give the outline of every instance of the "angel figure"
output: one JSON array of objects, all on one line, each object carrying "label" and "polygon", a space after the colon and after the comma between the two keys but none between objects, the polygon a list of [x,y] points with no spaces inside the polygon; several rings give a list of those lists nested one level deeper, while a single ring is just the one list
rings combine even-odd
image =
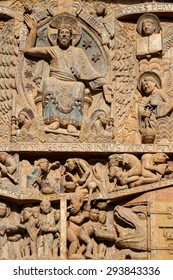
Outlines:
[{"label": "angel figure", "polygon": [[[154,142],[155,132],[157,137],[157,132],[159,128],[164,121],[169,122],[169,118],[173,109],[173,102],[170,97],[165,90],[162,89],[162,82],[159,76],[155,73],[151,71],[147,71],[142,74],[139,79],[138,87],[143,96],[141,101],[139,103],[139,109],[140,127],[140,131],[142,134],[144,143],[148,141]],[[150,136],[150,139],[145,139]],[[149,131],[149,135],[147,135]]]},{"label": "angel figure", "polygon": [[98,109],[93,112],[91,116],[91,130],[94,135],[101,136],[107,138],[113,138],[113,121],[110,117],[109,119],[108,116],[104,110]]},{"label": "angel figure", "polygon": [[97,17],[97,21],[98,21],[103,25],[104,29],[103,28],[103,33],[101,34],[102,38],[103,45],[108,45],[108,47],[112,48],[115,30],[114,31],[114,27],[113,12],[112,14],[109,10],[109,13],[105,3],[101,2],[102,3],[98,3],[94,4],[95,12]]}]

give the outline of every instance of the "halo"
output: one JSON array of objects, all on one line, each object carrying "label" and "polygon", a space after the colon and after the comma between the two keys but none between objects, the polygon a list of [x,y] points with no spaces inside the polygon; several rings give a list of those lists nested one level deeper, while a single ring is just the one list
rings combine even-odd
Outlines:
[{"label": "halo", "polygon": [[98,109],[96,110],[92,113],[91,118],[93,120],[97,119],[100,115],[101,114],[106,114],[106,112],[105,111],[101,109]]},{"label": "halo", "polygon": [[23,108],[19,113],[19,114],[22,113],[29,119],[32,120],[34,117],[34,115],[31,109],[27,108]]},{"label": "halo", "polygon": [[149,13],[145,14],[142,14],[144,15],[140,16],[137,22],[137,28],[136,28],[139,34],[142,36],[142,28],[143,22],[145,19],[149,19],[153,20],[154,24],[155,22],[155,26],[156,28],[155,33],[159,33],[161,29],[160,22],[157,16],[153,14]]},{"label": "halo", "polygon": [[72,43],[73,45],[77,45],[81,37],[82,31],[82,29],[77,20],[76,17],[66,12],[62,13],[61,13],[54,17],[50,22],[48,28],[48,37],[52,45],[57,45],[57,43],[58,29],[62,26],[70,26],[72,30]]},{"label": "halo", "polygon": [[155,72],[151,71],[147,71],[143,73],[142,73],[139,78],[138,81],[138,88],[141,92],[142,90],[141,88],[142,84],[142,80],[146,78],[147,77],[153,77],[158,85],[161,87],[162,87],[162,82],[160,77]]}]

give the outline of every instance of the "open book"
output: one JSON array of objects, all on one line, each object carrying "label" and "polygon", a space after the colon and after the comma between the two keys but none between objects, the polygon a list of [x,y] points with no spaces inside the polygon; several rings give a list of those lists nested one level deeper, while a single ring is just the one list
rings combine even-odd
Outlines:
[{"label": "open book", "polygon": [[151,35],[146,37],[142,37],[139,39],[137,41],[136,55],[139,56],[144,56],[150,54],[158,53],[162,51],[163,50],[163,46],[162,35],[160,34],[153,34]]}]

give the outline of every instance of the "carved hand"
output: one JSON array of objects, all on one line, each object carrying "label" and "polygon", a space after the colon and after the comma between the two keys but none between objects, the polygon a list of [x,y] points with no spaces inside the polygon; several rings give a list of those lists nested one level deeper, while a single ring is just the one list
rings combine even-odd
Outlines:
[{"label": "carved hand", "polygon": [[148,109],[147,109],[143,111],[142,115],[146,117],[150,117],[151,113],[152,112]]},{"label": "carved hand", "polygon": [[77,182],[79,185],[83,185],[86,181],[86,179],[84,178],[80,178]]},{"label": "carved hand", "polygon": [[60,163],[61,162],[57,161],[55,162],[50,165],[50,169],[56,169],[60,167]]},{"label": "carved hand", "polygon": [[5,234],[6,228],[4,225],[0,225],[0,236],[3,236]]},{"label": "carved hand", "polygon": [[1,170],[4,175],[8,173],[7,169],[1,162],[0,165],[0,172]]},{"label": "carved hand", "polygon": [[113,99],[113,93],[112,86],[110,84],[107,84],[103,85],[103,90],[105,98],[108,103],[111,103]]},{"label": "carved hand", "polygon": [[25,22],[27,25],[29,29],[37,29],[38,25],[36,20],[35,19],[30,17],[27,13],[24,17]]},{"label": "carved hand", "polygon": [[55,16],[57,11],[58,5],[57,1],[52,1],[54,2],[50,3],[50,7],[48,9],[49,13],[54,16]]},{"label": "carved hand", "polygon": [[164,174],[166,169],[168,165],[166,164],[160,164],[157,168],[158,174],[159,172],[162,176]]},{"label": "carved hand", "polygon": [[74,177],[71,173],[67,172],[65,174],[65,178],[67,181],[70,180],[74,182],[75,182],[75,178]]},{"label": "carved hand", "polygon": [[35,182],[37,187],[37,184],[40,185],[42,180],[40,179],[42,178],[37,177],[34,183],[35,185]]}]

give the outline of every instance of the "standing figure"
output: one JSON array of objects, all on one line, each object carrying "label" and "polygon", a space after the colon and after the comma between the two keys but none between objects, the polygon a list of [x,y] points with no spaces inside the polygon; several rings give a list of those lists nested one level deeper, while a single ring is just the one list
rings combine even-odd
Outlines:
[{"label": "standing figure", "polygon": [[81,229],[82,224],[89,220],[89,214],[91,207],[88,203],[83,208],[84,198],[85,197],[83,193],[74,193],[72,194],[71,195],[71,203],[69,207],[68,208],[69,212],[70,215],[68,220],[67,237],[68,242],[70,243],[68,251],[68,258],[71,259],[83,259],[82,253],[85,251],[85,245],[83,244],[81,245],[79,241],[79,233]]},{"label": "standing figure", "polygon": [[6,202],[4,201],[0,201],[0,259],[4,259],[9,257],[7,256],[6,256],[5,252],[8,251],[7,242],[6,230],[8,226],[7,221],[7,217],[9,216],[10,212],[10,210]]},{"label": "standing figure", "polygon": [[107,212],[105,211],[99,211],[99,221],[95,227],[94,228],[94,235],[97,245],[97,250],[96,255],[98,258],[99,259],[106,259],[107,257],[107,247],[105,243],[107,242],[112,243],[110,242],[115,242],[116,238],[116,231],[110,228],[106,225],[107,219]]},{"label": "standing figure", "polygon": [[79,237],[80,241],[84,243],[86,245],[86,249],[85,256],[86,258],[91,259],[95,258],[94,253],[93,255],[93,251],[95,244],[95,242],[93,238],[94,236],[94,227],[98,225],[97,224],[99,217],[99,213],[98,209],[91,209],[89,215],[90,220],[84,224],[83,224],[79,233]]},{"label": "standing figure", "polygon": [[37,256],[37,238],[39,230],[39,228],[38,219],[35,218],[34,213],[34,209],[31,207],[25,207],[22,211],[21,213],[20,224],[18,227],[21,229],[25,229],[27,233],[25,235],[22,247],[22,254],[23,258],[27,258],[31,256],[33,257],[31,258],[36,258]]},{"label": "standing figure", "polygon": [[52,254],[53,258],[57,258],[59,256],[60,252],[60,212],[59,210],[55,210],[54,213],[54,218],[56,225],[55,225],[57,229],[57,230],[54,234],[54,238],[52,246]]},{"label": "standing figure", "polygon": [[59,230],[59,225],[56,224],[54,212],[51,207],[51,202],[48,200],[43,200],[40,205],[40,210],[41,212],[39,218],[39,226],[40,230],[39,233],[37,247],[38,245],[38,257],[41,257],[52,258],[53,254],[52,250],[54,246],[53,247],[54,238],[54,234],[56,234]]}]

